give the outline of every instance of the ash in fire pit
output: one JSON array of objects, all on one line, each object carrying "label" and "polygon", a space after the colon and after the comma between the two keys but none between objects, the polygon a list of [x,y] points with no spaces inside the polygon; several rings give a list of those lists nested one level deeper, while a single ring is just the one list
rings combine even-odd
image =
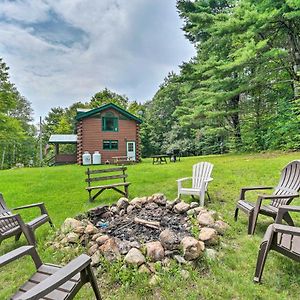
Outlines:
[{"label": "ash in fire pit", "polygon": [[99,207],[89,211],[89,215],[91,222],[105,234],[124,240],[131,241],[136,241],[140,243],[155,241],[159,240],[160,233],[166,229],[170,229],[177,235],[180,241],[185,235],[190,235],[187,214],[183,211],[181,215],[173,211],[173,207],[180,201],[168,202],[163,194],[157,194],[150,197],[146,197],[133,199],[130,203],[126,198],[121,198],[116,205]]}]

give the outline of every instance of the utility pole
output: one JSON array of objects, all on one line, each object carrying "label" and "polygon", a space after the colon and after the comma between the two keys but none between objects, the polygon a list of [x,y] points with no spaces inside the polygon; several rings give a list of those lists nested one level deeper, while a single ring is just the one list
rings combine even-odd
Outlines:
[{"label": "utility pole", "polygon": [[40,166],[42,166],[43,155],[42,142],[42,118],[40,115],[39,130],[39,152]]}]

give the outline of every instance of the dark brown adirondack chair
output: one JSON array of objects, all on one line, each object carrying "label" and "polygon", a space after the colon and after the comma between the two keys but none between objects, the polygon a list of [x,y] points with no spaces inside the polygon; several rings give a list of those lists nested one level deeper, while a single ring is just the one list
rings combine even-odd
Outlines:
[{"label": "dark brown adirondack chair", "polygon": [[24,222],[19,214],[13,214],[11,210],[7,206],[5,202],[2,194],[0,192],[0,243],[5,239],[15,235],[16,242],[19,239],[22,233],[24,234],[29,244],[35,245],[36,241],[34,233],[34,230],[38,227],[47,222],[49,222],[52,228],[53,224],[49,216],[44,203],[37,203],[23,206],[12,209],[14,210],[18,210],[36,207],[40,208],[41,215],[27,223]]},{"label": "dark brown adirondack chair", "polygon": [[[254,234],[259,213],[264,215],[273,217],[275,220],[278,210],[281,205],[286,205],[290,204],[293,199],[300,196],[298,194],[300,187],[300,160],[296,160],[289,163],[282,171],[280,180],[272,195],[259,195],[256,204],[245,200],[245,194],[247,191],[273,189],[273,188],[268,186],[266,187],[262,186],[254,187],[245,187],[241,189],[240,199],[237,203],[235,211],[235,221],[237,221],[238,214],[239,208],[248,215],[248,234]],[[289,225],[293,226],[294,224],[292,218],[287,211],[283,217],[283,218]],[[262,202],[266,200],[272,200],[268,205],[262,205]]]},{"label": "dark brown adirondack chair", "polygon": [[38,254],[33,246],[22,246],[0,257],[0,268],[11,262],[16,260],[26,255],[30,255],[34,262],[37,270],[26,283],[22,285],[16,294],[9,299],[14,300],[35,300],[39,299],[56,300],[66,300],[73,299],[82,286],[86,283],[90,282],[97,300],[102,300],[95,276],[91,268],[91,259],[88,255],[83,254],[71,261],[70,263],[63,267],[51,264],[43,264]]},{"label": "dark brown adirondack chair", "polygon": [[255,273],[254,281],[260,283],[267,256],[269,251],[272,250],[276,251],[296,261],[300,261],[300,227],[295,227],[281,224],[285,214],[289,212],[300,212],[300,206],[294,206],[284,205],[279,207],[277,216],[274,224],[269,225],[262,241],[258,255]]}]

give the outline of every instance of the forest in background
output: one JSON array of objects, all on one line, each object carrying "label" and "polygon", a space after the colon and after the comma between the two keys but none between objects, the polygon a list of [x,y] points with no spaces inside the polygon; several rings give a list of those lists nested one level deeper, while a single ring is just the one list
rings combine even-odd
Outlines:
[{"label": "forest in background", "polygon": [[[194,45],[197,51],[197,55],[181,65],[179,75],[170,71],[152,99],[143,104],[136,101],[130,101],[127,97],[105,89],[95,94],[89,101],[79,101],[67,108],[57,107],[51,109],[42,124],[43,143],[45,146],[51,133],[74,133],[74,119],[77,108],[94,108],[111,101],[143,119],[141,134],[143,156],[167,152],[178,147],[185,155],[216,154],[230,152],[256,152],[266,150],[300,150],[300,2],[296,0],[227,0],[198,0],[194,1],[178,0],[177,5],[178,12],[184,23],[183,30],[187,39]],[[37,160],[37,133],[31,122],[31,112],[30,103],[20,95],[15,86],[9,81],[7,65],[1,60],[0,77],[0,167],[10,167],[19,162],[28,164],[31,159]]]}]

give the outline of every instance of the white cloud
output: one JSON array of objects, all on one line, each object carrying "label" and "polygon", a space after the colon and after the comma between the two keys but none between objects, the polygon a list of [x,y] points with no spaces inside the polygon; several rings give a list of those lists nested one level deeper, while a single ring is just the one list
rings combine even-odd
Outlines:
[{"label": "white cloud", "polygon": [[48,12],[49,8],[47,2],[40,0],[25,0],[23,1],[19,0],[13,1],[7,0],[3,0],[0,5],[1,9],[0,10],[0,18],[3,17],[10,21],[18,21],[26,23],[38,22],[46,20],[49,16],[48,17]]},{"label": "white cloud", "polygon": [[[41,1],[30,0],[26,1],[5,1],[0,3],[0,55],[11,68],[10,74],[12,80],[20,91],[32,104],[37,116],[46,115],[50,108],[56,106],[67,106],[78,100],[88,101],[93,94],[105,87],[126,95],[132,100],[145,101],[152,97],[160,84],[169,71],[176,70],[178,65],[183,61],[189,59],[194,53],[192,46],[186,41],[180,28],[181,24],[175,8],[175,0],[104,0],[98,1],[84,0],[49,0]],[[30,5],[32,11],[23,8],[26,4]]]}]

